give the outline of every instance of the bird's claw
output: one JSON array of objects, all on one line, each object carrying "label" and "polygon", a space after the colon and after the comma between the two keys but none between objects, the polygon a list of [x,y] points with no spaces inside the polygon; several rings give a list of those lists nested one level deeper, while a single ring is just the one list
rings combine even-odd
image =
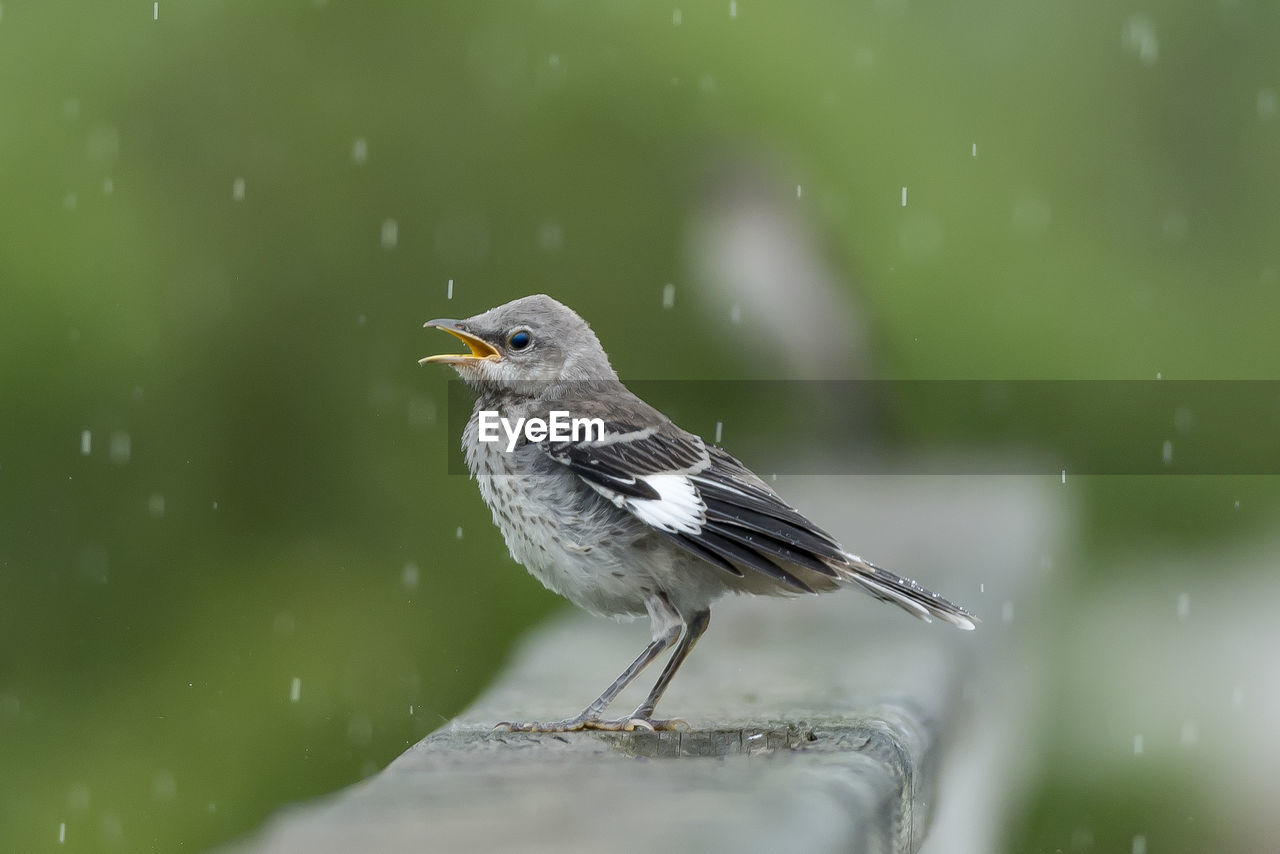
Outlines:
[{"label": "bird's claw", "polygon": [[682,728],[686,730],[692,729],[686,721],[679,719],[671,719],[667,720],[636,716],[631,716],[626,718],[604,721],[594,721],[586,723],[586,728],[605,731],[622,731],[626,732],[643,731],[653,732],[664,731],[674,731]]}]

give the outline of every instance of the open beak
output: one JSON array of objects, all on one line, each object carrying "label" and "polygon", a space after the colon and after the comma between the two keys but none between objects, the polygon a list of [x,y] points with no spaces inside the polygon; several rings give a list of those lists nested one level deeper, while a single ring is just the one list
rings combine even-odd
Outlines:
[{"label": "open beak", "polygon": [[442,354],[429,356],[419,360],[419,364],[447,364],[460,365],[486,359],[496,361],[501,358],[498,351],[482,339],[466,331],[459,327],[460,321],[452,319],[436,319],[425,322],[424,327],[441,329],[460,339],[468,348],[470,352],[462,354]]}]

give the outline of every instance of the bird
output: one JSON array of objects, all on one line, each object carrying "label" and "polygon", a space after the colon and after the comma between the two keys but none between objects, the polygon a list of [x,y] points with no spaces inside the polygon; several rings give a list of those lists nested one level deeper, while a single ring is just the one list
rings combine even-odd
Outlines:
[{"label": "bird", "polygon": [[[546,587],[595,615],[650,618],[653,640],[604,692],[575,717],[545,722],[502,721],[494,728],[517,732],[672,730],[689,726],[684,720],[654,717],[659,700],[709,623],[711,602],[729,593],[794,597],[854,586],[927,622],[932,616],[965,630],[974,630],[977,618],[962,607],[851,552],[786,501],[736,457],[681,428],[622,384],[595,332],[575,311],[543,293],[517,299],[466,319],[437,318],[423,324],[458,337],[468,351],[427,356],[418,363],[450,365],[477,396],[461,438],[466,464],[512,556]],[[670,649],[672,653],[647,696],[630,715],[604,718],[605,709],[646,667]]]}]

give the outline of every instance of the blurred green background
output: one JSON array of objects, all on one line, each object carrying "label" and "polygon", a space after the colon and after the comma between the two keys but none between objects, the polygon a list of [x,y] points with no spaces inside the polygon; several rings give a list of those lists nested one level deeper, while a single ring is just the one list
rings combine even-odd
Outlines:
[{"label": "blurred green background", "polygon": [[[336,789],[376,770],[460,709],[492,676],[519,632],[561,605],[509,559],[472,484],[448,472],[447,371],[415,364],[451,344],[419,326],[427,317],[468,315],[530,292],[549,291],[591,320],[625,378],[782,378],[797,373],[755,347],[771,318],[716,304],[689,246],[707,210],[743,175],[784,221],[801,224],[857,312],[872,355],[848,373],[896,378],[1278,378],[1280,300],[1280,5],[1157,0],[1135,8],[1092,2],[516,2],[2,2],[0,9],[0,850],[192,850],[244,834],[282,804]],[[1203,805],[1196,770],[1173,763],[1094,778],[1050,725],[1045,773],[1006,841],[1010,851],[1125,850],[1138,824],[1162,851],[1226,850],[1225,815]],[[1113,478],[1088,482],[1080,565],[1072,568],[1065,603],[1146,549],[1216,549],[1266,536],[1278,516],[1275,478]],[[1246,587],[1256,571],[1221,564],[1221,583]],[[1050,721],[1068,715],[1072,697],[1057,697]],[[1160,817],[1197,815],[1191,830]],[[814,366],[834,349],[813,341]],[[930,429],[902,419],[904,437]],[[1062,661],[1047,638],[1046,668]],[[686,425],[709,435],[711,416]]]}]

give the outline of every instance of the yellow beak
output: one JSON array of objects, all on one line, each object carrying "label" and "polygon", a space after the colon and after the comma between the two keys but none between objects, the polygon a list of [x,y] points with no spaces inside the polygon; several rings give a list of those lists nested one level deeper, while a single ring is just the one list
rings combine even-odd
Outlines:
[{"label": "yellow beak", "polygon": [[458,320],[442,318],[428,321],[424,324],[424,328],[440,328],[461,340],[468,348],[470,352],[461,354],[442,354],[429,356],[419,360],[419,364],[463,364],[486,359],[496,361],[501,358],[497,350],[482,339],[460,328]]}]

